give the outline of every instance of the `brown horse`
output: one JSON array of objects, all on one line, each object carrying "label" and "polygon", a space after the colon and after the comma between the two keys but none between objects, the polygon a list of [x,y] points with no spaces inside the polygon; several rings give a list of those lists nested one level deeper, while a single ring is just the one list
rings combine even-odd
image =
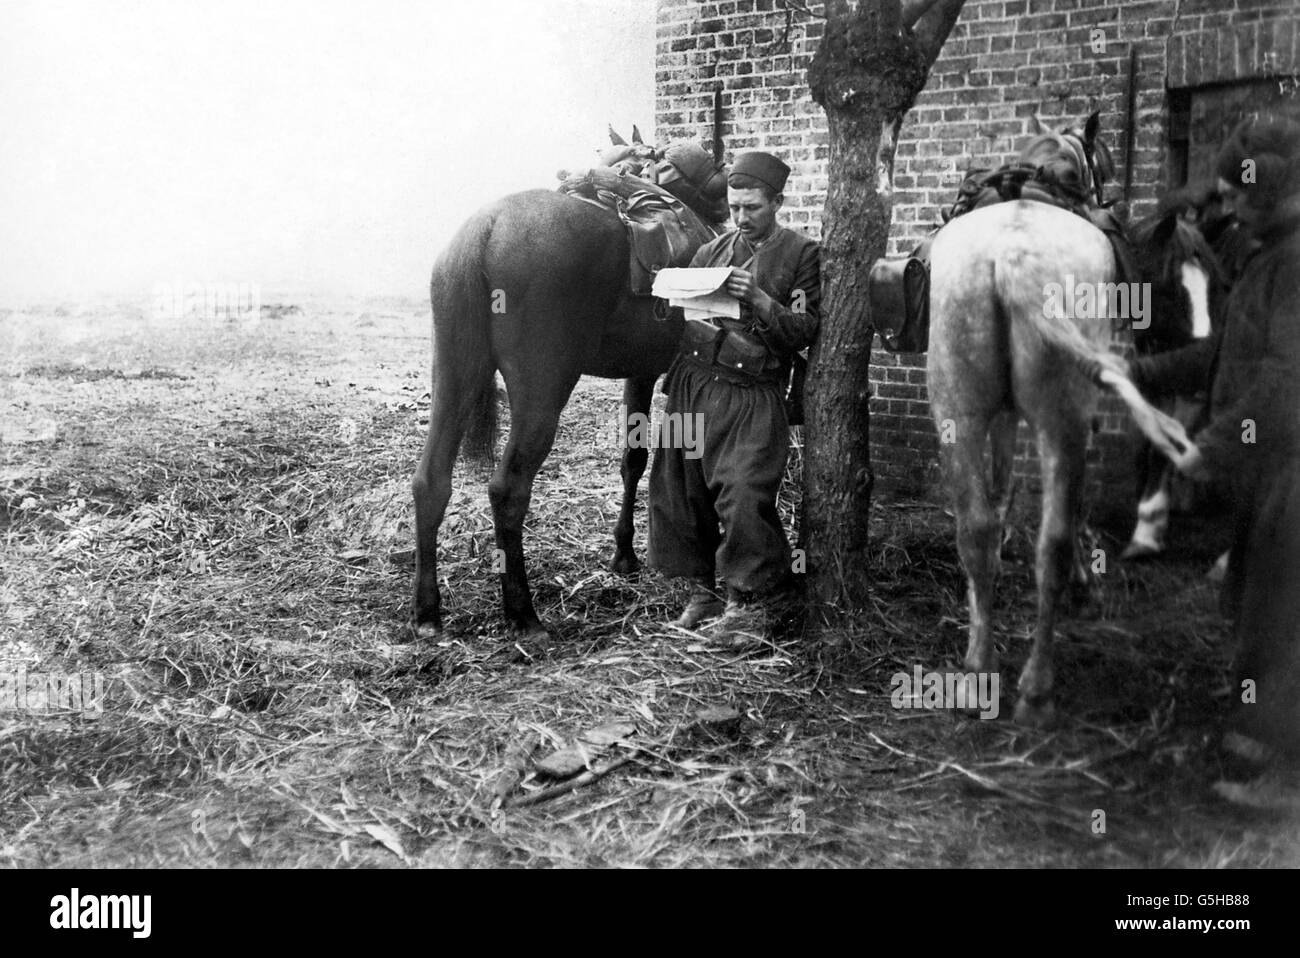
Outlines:
[{"label": "brown horse", "polygon": [[[1084,217],[1049,204],[1021,199],[979,208],[951,220],[938,232],[931,250],[931,322],[928,379],[931,407],[939,432],[943,472],[956,517],[958,552],[967,575],[970,621],[965,666],[972,673],[993,673],[998,667],[991,618],[994,584],[999,567],[1003,524],[1009,503],[1017,422],[1024,417],[1036,436],[1042,472],[1042,515],[1036,555],[1038,610],[1032,653],[1021,675],[1017,722],[1045,725],[1053,716],[1052,642],[1058,603],[1074,564],[1075,534],[1082,495],[1089,422],[1097,397],[1094,382],[1102,382],[1123,398],[1143,432],[1165,453],[1176,456],[1187,441],[1179,426],[1146,403],[1107,351],[1112,318],[1108,310],[1080,310],[1073,298],[1062,305],[1056,293],[1090,288],[1099,293],[1116,280],[1116,258],[1105,235]],[[1085,195],[1098,195],[1107,157],[1096,141],[1097,118],[1094,113],[1083,132],[1048,133],[1034,139],[1021,158],[1077,166],[1071,173]],[[991,442],[991,470],[986,474],[984,451]]]},{"label": "brown horse", "polygon": [[[675,354],[683,327],[680,315],[662,321],[653,316],[653,300],[630,294],[628,229],[614,212],[554,191],[534,190],[508,196],[479,211],[464,224],[436,263],[431,282],[434,348],[431,410],[426,444],[414,478],[417,552],[412,623],[418,637],[434,637],[442,627],[441,599],[437,575],[437,537],[451,493],[451,473],[463,436],[470,454],[490,459],[495,429],[497,370],[505,381],[511,414],[509,438],[489,486],[505,614],[510,626],[526,633],[545,632],[534,608],[525,567],[522,533],[535,475],[552,448],[560,414],[581,375],[625,379],[624,402],[628,413],[649,414],[654,385]],[[637,486],[647,464],[648,449],[624,444],[621,467],[624,497],[615,532],[614,571],[628,572],[637,568],[632,546],[632,518]],[[644,147],[650,158],[663,155]]]},{"label": "brown horse", "polygon": [[[1133,340],[1138,355],[1149,355],[1181,348],[1220,330],[1228,295],[1241,269],[1247,243],[1233,216],[1222,208],[1217,192],[1208,186],[1179,188],[1164,197],[1156,214],[1137,224],[1132,232],[1140,273],[1151,286],[1151,322],[1144,327],[1134,326]],[[1147,444],[1143,444],[1138,457],[1139,500],[1137,522],[1122,558],[1135,559],[1163,553],[1173,498],[1173,466]],[[1207,410],[1189,396],[1166,402],[1166,409],[1177,411],[1186,428],[1193,430]]]}]

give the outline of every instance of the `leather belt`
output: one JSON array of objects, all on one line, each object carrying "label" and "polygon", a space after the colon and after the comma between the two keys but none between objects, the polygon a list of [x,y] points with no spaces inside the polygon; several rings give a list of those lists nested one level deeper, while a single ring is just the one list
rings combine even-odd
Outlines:
[{"label": "leather belt", "polygon": [[698,349],[685,348],[677,354],[682,361],[699,370],[711,375],[713,379],[740,386],[771,385],[781,385],[789,371],[783,368],[765,372],[758,376],[749,376],[735,371],[706,358],[702,351]]}]

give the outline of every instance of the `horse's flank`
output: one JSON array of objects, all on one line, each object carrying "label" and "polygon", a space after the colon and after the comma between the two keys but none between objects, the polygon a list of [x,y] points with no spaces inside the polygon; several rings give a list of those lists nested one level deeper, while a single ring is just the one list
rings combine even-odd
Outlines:
[{"label": "horse's flank", "polygon": [[[1104,235],[1079,216],[1045,204],[1017,200],[980,209],[955,219],[939,232],[932,248],[932,353],[941,359],[940,382],[930,384],[931,395],[949,388],[961,390],[961,407],[973,415],[979,411],[1013,407],[1031,423],[1045,398],[1036,394],[1041,377],[1049,377],[1046,384],[1068,391],[1065,399],[1076,406],[1094,393],[1080,371],[1080,361],[1105,353],[1111,325],[1105,317],[1051,321],[1044,311],[1044,290],[1063,279],[1066,266],[1072,270],[1075,285],[1110,283],[1115,273],[1114,256]],[[954,363],[979,367],[983,375],[949,386],[942,372]],[[971,315],[969,305],[984,294],[990,307],[986,314]]]},{"label": "horse's flank", "polygon": [[464,451],[473,458],[490,460],[495,443],[496,393],[493,371],[499,368],[507,381],[529,376],[527,369],[546,361],[562,377],[567,371],[609,378],[626,378],[666,369],[680,335],[680,323],[659,323],[652,318],[650,301],[630,296],[626,281],[629,251],[626,229],[615,214],[550,190],[532,190],[508,196],[479,211],[461,228],[435,266],[431,286],[436,370],[463,369],[476,394],[464,441]]},{"label": "horse's flank", "polygon": [[[553,191],[537,190],[511,195],[479,211],[459,230],[435,266],[431,283],[434,348],[430,422],[424,453],[414,479],[417,551],[413,621],[419,635],[435,635],[441,627],[441,597],[437,574],[437,535],[450,497],[453,463],[467,430],[472,451],[481,456],[492,449],[496,409],[495,373],[499,371],[506,385],[511,415],[510,434],[489,486],[496,536],[495,564],[502,577],[503,604],[511,626],[526,633],[544,631],[533,606],[525,568],[522,534],[536,472],[551,450],[561,412],[581,375],[627,379],[623,401],[630,412],[648,413],[655,379],[667,369],[681,335],[681,321],[656,322],[650,299],[630,295],[627,229],[616,213]],[[648,459],[644,448],[623,449],[624,500],[616,530],[615,571],[631,571],[636,566],[632,545],[632,515],[637,484]]]}]

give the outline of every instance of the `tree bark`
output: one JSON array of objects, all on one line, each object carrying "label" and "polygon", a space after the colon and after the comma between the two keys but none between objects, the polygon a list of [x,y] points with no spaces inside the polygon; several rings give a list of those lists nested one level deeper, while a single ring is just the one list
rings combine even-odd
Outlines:
[{"label": "tree bark", "polygon": [[965,1],[961,0],[825,0],[826,28],[807,75],[813,97],[827,113],[830,144],[828,195],[822,221],[822,317],[820,333],[811,353],[805,401],[804,489],[799,539],[807,557],[808,597],[828,617],[865,606],[869,587],[868,514],[874,478],[869,459],[869,364],[873,330],[867,302],[867,277],[872,263],[885,253],[892,213],[892,176],[898,133]]}]

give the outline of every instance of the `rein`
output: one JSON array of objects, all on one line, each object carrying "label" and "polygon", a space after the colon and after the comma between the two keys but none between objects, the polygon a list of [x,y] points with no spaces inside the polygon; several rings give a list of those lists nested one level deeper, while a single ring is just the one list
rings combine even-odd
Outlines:
[{"label": "rein", "polygon": [[1072,132],[1067,132],[1062,135],[1075,139],[1080,145],[1093,189],[1096,205],[1100,208],[1104,208],[1102,184],[1096,170],[1092,152],[1082,137]]}]

